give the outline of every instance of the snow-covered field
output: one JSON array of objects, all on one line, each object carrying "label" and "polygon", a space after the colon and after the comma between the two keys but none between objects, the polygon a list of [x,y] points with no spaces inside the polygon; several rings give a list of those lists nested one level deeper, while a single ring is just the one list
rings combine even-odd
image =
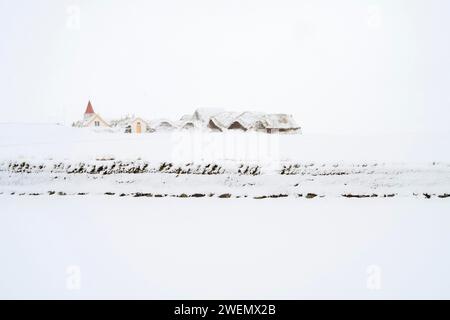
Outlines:
[{"label": "snow-covered field", "polygon": [[88,128],[83,129],[49,124],[0,124],[0,160],[33,159],[37,160],[54,159],[58,160],[83,161],[114,157],[123,160],[134,160],[138,159],[158,161],[199,161],[242,160],[248,162],[296,161],[311,162],[402,162],[413,163],[450,162],[449,135],[412,134],[359,135],[332,135],[316,134],[290,135],[246,134],[233,133],[225,134],[216,133],[200,134],[186,132],[132,135],[128,134],[102,132],[98,133]]},{"label": "snow-covered field", "polygon": [[[419,135],[352,136],[298,135],[176,133],[132,135],[102,132],[52,125],[0,124],[0,298],[365,298],[450,298],[450,232],[450,154],[447,137]],[[347,198],[342,195],[368,196],[364,199]],[[188,198],[178,199],[184,193]]]},{"label": "snow-covered field", "polygon": [[113,198],[105,196],[50,198],[1,196],[0,220],[1,265],[0,297],[9,298],[275,298],[450,298],[450,232],[450,202],[437,199],[361,199],[327,198],[317,201],[302,199],[281,199],[265,201],[246,199],[231,199]]},{"label": "snow-covered field", "polygon": [[83,195],[90,194],[166,196],[233,197],[302,197],[309,194],[315,196],[371,196],[438,197],[445,198],[450,196],[450,152],[444,137],[408,136],[362,137],[339,136],[331,137],[312,135],[274,135],[255,133],[221,133],[183,132],[135,135],[51,125],[24,125],[2,124],[0,128],[1,143],[0,148],[0,193],[12,195]]},{"label": "snow-covered field", "polygon": [[20,161],[0,163],[0,194],[24,196],[29,195],[37,196],[96,195],[147,197],[188,197],[253,198],[258,199],[288,197],[306,197],[310,198],[321,197],[427,197],[450,198],[450,164],[440,163],[418,165],[408,164],[365,163],[361,164],[319,164],[309,163],[283,164],[269,172],[265,166],[231,163],[219,163],[178,165],[170,163],[151,163],[140,161],[125,162],[119,161],[100,161],[75,163],[71,162],[40,162],[32,163]]}]

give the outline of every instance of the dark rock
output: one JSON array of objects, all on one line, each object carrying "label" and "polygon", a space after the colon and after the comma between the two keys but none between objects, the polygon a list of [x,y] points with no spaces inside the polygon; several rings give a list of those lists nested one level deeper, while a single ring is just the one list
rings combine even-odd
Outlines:
[{"label": "dark rock", "polygon": [[341,196],[349,198],[367,198],[371,197],[370,195],[360,194],[344,194]]},{"label": "dark rock", "polygon": [[136,193],[132,196],[135,197],[150,197],[154,196],[150,193],[143,193],[137,192],[139,193]]},{"label": "dark rock", "polygon": [[205,197],[205,194],[195,193],[196,194],[192,194],[191,197],[199,198],[200,197]]}]

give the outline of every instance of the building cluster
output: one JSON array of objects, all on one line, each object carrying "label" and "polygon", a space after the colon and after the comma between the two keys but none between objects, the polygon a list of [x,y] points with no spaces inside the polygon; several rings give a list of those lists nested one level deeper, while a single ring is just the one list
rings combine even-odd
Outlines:
[{"label": "building cluster", "polygon": [[183,115],[180,120],[174,121],[167,119],[160,119],[146,120],[140,117],[130,116],[114,120],[106,121],[101,116],[94,112],[91,102],[89,102],[82,120],[73,124],[77,127],[110,127],[126,133],[146,133],[179,130],[193,130],[197,129],[206,130],[214,132],[222,132],[230,130],[243,131],[252,131],[268,133],[300,133],[301,129],[291,115],[283,114],[268,114],[257,112],[238,112],[226,111],[222,109],[204,108],[198,109],[191,115]]}]

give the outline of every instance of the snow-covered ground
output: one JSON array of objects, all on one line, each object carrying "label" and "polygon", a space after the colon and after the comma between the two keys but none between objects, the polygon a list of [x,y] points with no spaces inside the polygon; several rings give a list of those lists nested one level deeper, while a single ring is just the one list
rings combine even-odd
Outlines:
[{"label": "snow-covered ground", "polygon": [[439,161],[450,162],[449,135],[411,134],[394,134],[362,136],[354,135],[331,135],[309,134],[306,129],[304,135],[286,135],[254,133],[245,134],[232,132],[228,134],[185,132],[143,134],[139,135],[133,134],[98,132],[89,128],[77,128],[47,124],[0,124],[0,160],[35,159],[50,159],[78,161],[112,157],[123,160],[133,160],[184,161],[241,160],[255,162],[283,161],[346,162],[398,162],[419,163]]},{"label": "snow-covered ground", "polygon": [[0,128],[0,193],[21,195],[66,194],[92,194],[133,195],[137,194],[178,196],[183,195],[246,197],[286,196],[297,197],[309,194],[321,196],[385,196],[389,195],[450,197],[450,152],[444,137],[434,138],[421,135],[372,137],[350,136],[287,135],[252,133],[208,133],[196,131],[190,131],[156,134],[124,134],[102,129],[83,129],[52,125],[32,125],[2,124]]},{"label": "snow-covered ground", "polygon": [[[351,136],[299,135],[174,133],[131,135],[52,125],[0,124],[0,298],[336,298],[450,298],[449,252],[450,198],[438,197],[450,194],[450,150],[447,137],[420,135]],[[345,198],[347,194],[371,196],[365,199]],[[178,199],[181,194],[205,196]],[[254,200],[269,195],[290,196]],[[233,195],[226,199],[218,199],[223,194]],[[310,192],[318,197],[307,197]]]},{"label": "snow-covered ground", "polygon": [[39,196],[92,195],[166,197],[207,197],[238,198],[247,197],[259,199],[269,197],[342,197],[427,197],[450,198],[450,164],[446,163],[422,164],[388,164],[384,163],[340,164],[318,164],[310,163],[282,164],[271,172],[263,166],[225,162],[199,165],[193,164],[178,165],[170,163],[150,163],[141,161],[127,162],[109,160],[89,162],[52,162],[48,161],[32,163],[20,161],[0,163],[0,195],[5,194],[23,196],[28,195]]},{"label": "snow-covered ground", "polygon": [[450,232],[450,202],[437,199],[361,199],[327,198],[317,201],[302,199],[282,199],[263,201],[244,199],[192,199],[118,198],[102,196],[51,198],[1,196],[0,220],[1,265],[0,298],[11,298],[258,298],[450,298]]},{"label": "snow-covered ground", "polygon": [[450,196],[450,152],[445,138],[416,135],[373,137],[349,136],[286,135],[253,133],[208,133],[196,131],[190,131],[159,134],[124,134],[101,129],[83,129],[52,125],[32,125],[2,124],[0,128],[0,193],[21,195],[66,194],[90,194],[133,195],[137,194],[178,196],[183,195],[246,197],[287,196],[297,197],[309,194],[320,196],[385,196],[389,195],[410,196],[434,196],[444,198]]}]

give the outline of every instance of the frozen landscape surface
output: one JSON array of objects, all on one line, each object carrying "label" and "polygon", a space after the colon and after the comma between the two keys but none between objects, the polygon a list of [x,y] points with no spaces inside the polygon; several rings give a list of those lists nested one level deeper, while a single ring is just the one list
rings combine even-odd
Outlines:
[{"label": "frozen landscape surface", "polygon": [[265,163],[270,161],[335,162],[398,162],[417,163],[450,162],[449,134],[443,135],[431,134],[395,134],[359,136],[355,135],[335,135],[313,134],[293,135],[228,133],[230,134],[214,133],[207,134],[184,132],[144,134],[138,135],[119,133],[109,133],[106,129],[98,132],[90,128],[77,128],[48,124],[4,124],[0,125],[0,160],[16,160],[25,159],[44,160],[49,159],[77,161],[83,161],[107,158],[113,158],[123,160],[137,160],[182,162],[199,161],[206,162],[228,160]]},{"label": "frozen landscape surface", "polygon": [[[283,199],[260,201],[245,199],[230,199],[120,198],[99,196],[47,198],[2,196],[0,218],[1,263],[0,298],[174,298],[274,298],[450,298],[450,232],[450,201],[436,199],[360,199],[326,198],[319,201],[303,199]],[[78,271],[79,285],[75,290],[70,284],[73,268]],[[373,286],[371,278],[375,271],[378,285]]]},{"label": "frozen landscape surface", "polygon": [[53,125],[31,125],[1,124],[0,129],[0,194],[16,195],[85,195],[90,194],[124,196],[242,197],[262,198],[267,197],[314,197],[318,196],[381,197],[395,196],[412,197],[436,197],[445,198],[450,196],[450,153],[447,139],[441,136],[407,135],[363,137],[355,136],[287,135],[252,133],[229,133],[181,132],[157,134],[131,134],[113,133],[103,129],[99,131]]},{"label": "frozen landscape surface", "polygon": [[[361,137],[310,135],[263,135],[180,133],[129,135],[49,125],[0,124],[0,298],[7,298],[275,298],[450,298],[450,214],[449,140],[444,136],[406,135]],[[79,286],[72,285],[75,270]],[[346,196],[361,196],[367,199],[346,198]]]},{"label": "frozen landscape surface", "polygon": [[422,165],[374,163],[350,164],[280,163],[279,167],[268,169],[264,166],[225,162],[202,164],[191,163],[180,165],[169,163],[150,163],[142,161],[125,162],[112,160],[88,162],[6,162],[0,163],[0,195],[4,194],[24,196],[29,195],[36,196],[97,195],[145,197],[207,197],[236,198],[249,197],[257,199],[289,197],[306,197],[310,198],[330,196],[335,197],[427,197],[450,198],[450,164],[436,163]]}]

